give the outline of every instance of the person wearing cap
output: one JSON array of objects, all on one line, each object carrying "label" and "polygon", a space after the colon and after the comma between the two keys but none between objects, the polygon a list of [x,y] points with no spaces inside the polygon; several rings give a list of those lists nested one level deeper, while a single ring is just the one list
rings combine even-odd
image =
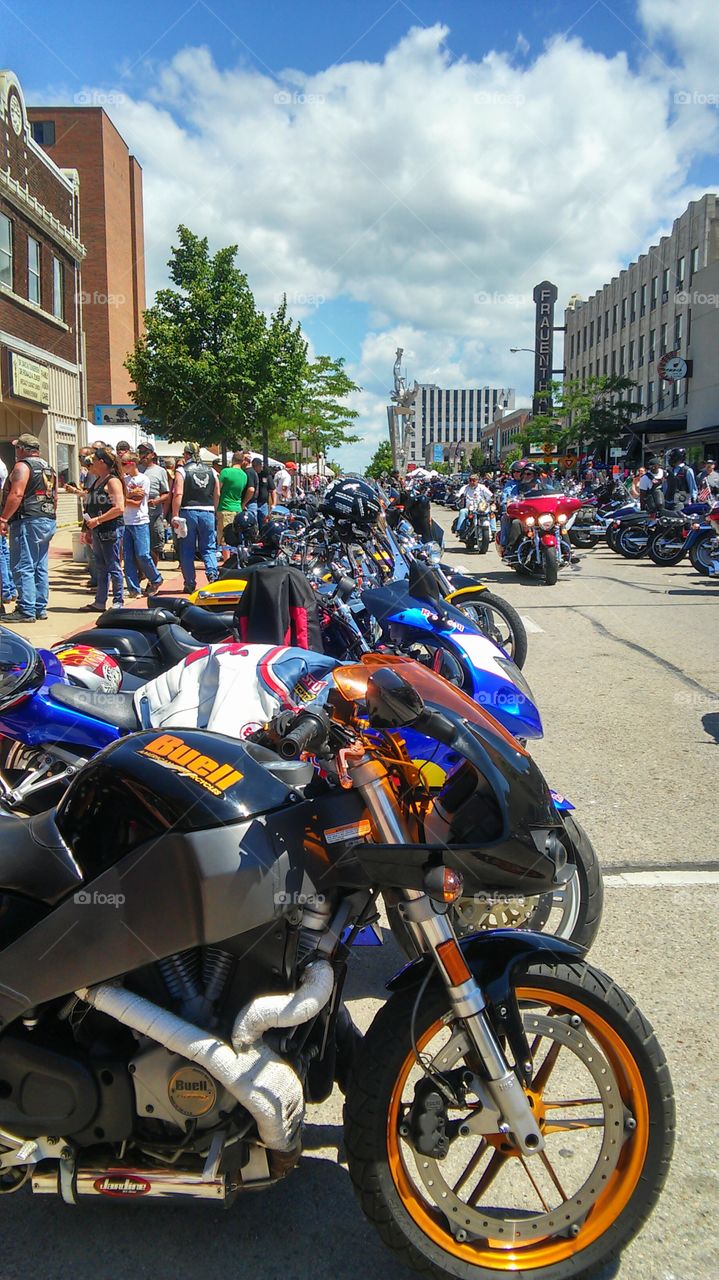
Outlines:
[{"label": "person wearing cap", "polygon": [[519,492],[523,463],[515,460],[510,466],[508,479],[503,486],[499,495],[499,503],[501,511],[501,516],[497,542],[498,547],[504,547],[508,538],[511,524],[506,514],[506,506]]},{"label": "person wearing cap", "polygon": [[208,583],[218,578],[216,528],[216,513],[219,500],[219,479],[213,468],[199,460],[199,447],[189,443],[184,449],[182,466],[177,468],[172,498],[172,518],[173,528],[177,529],[181,518],[186,522],[186,536],[178,538],[178,548],[185,592],[190,595],[196,588],[195,553],[196,545],[203,561]]},{"label": "person wearing cap", "polygon": [[24,433],[15,440],[16,462],[3,487],[0,515],[0,537],[9,535],[10,568],[17,591],[17,604],[12,623],[29,623],[46,618],[49,598],[49,546],[56,529],[57,479],[55,471],[40,455],[40,441],[31,433]]},{"label": "person wearing cap", "polygon": [[170,500],[170,488],[167,470],[160,464],[154,447],[146,442],[138,445],[139,471],[151,482],[148,501],[150,521],[150,538],[151,554],[154,564],[157,565],[164,542],[165,526],[165,518]]}]

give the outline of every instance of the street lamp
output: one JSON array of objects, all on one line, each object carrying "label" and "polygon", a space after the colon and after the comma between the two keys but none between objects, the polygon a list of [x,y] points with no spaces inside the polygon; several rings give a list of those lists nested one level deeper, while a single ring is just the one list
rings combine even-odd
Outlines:
[{"label": "street lamp", "polygon": [[537,348],[530,348],[512,347],[509,349],[511,353],[524,352],[528,352],[536,354],[538,350]]},{"label": "street lamp", "polygon": [[487,447],[489,462],[489,466],[491,471],[492,466],[494,447],[494,439],[490,438],[487,442]]}]

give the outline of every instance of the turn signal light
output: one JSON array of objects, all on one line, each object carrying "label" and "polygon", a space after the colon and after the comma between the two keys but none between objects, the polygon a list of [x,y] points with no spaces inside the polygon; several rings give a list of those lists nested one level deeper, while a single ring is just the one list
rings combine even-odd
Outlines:
[{"label": "turn signal light", "polygon": [[424,879],[424,885],[425,891],[432,901],[445,905],[453,903],[462,895],[463,887],[463,878],[459,873],[449,868],[441,867],[435,867],[427,872]]}]

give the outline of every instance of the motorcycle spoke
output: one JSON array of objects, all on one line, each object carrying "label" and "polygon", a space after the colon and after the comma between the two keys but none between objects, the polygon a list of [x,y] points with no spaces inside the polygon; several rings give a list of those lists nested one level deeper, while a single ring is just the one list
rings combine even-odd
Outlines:
[{"label": "motorcycle spoke", "polygon": [[509,1157],[499,1150],[495,1150],[474,1190],[468,1198],[467,1203],[470,1207],[475,1207],[481,1197],[487,1190],[501,1170]]},{"label": "motorcycle spoke", "polygon": [[459,1191],[476,1171],[480,1164],[486,1152],[488,1143],[482,1138],[478,1147],[452,1189],[456,1195]]},{"label": "motorcycle spoke", "polygon": [[548,1213],[551,1211],[550,1206],[547,1202],[541,1190],[530,1169],[524,1156],[520,1153],[519,1157],[521,1164],[534,1190],[540,1201],[545,1212]]},{"label": "motorcycle spoke", "polygon": [[545,1151],[540,1151],[540,1158],[551,1179],[554,1186],[558,1193],[561,1197],[562,1203],[566,1202],[568,1198],[554,1169]]},{"label": "motorcycle spoke", "polygon": [[541,1095],[546,1087],[549,1078],[562,1048],[562,1044],[558,1041],[553,1041],[540,1068],[532,1081],[531,1087],[533,1091]]},{"label": "motorcycle spoke", "polygon": [[605,1123],[604,1117],[589,1118],[578,1120],[570,1120],[568,1119],[564,1122],[550,1122],[545,1124],[542,1131],[545,1135],[564,1132],[580,1131],[595,1127],[602,1127]]}]

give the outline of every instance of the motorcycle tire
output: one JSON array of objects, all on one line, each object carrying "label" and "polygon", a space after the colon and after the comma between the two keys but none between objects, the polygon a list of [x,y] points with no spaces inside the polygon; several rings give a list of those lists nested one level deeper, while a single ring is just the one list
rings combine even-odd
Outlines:
[{"label": "motorcycle tire", "polygon": [[623,529],[619,533],[616,542],[616,551],[625,558],[630,559],[638,559],[643,558],[647,550],[647,542],[639,545],[639,547],[631,541],[631,531]]},{"label": "motorcycle tire", "polygon": [[[521,670],[527,658],[528,644],[526,629],[518,612],[505,600],[491,591],[479,589],[462,591],[455,599],[452,595],[447,596],[448,601],[477,625],[481,631],[502,648]],[[497,614],[503,625],[494,624],[491,614]]]},{"label": "motorcycle tire", "polygon": [[[674,1093],[666,1059],[651,1026],[632,998],[607,975],[583,962],[535,962],[511,978],[534,1065],[528,1090],[546,1140],[543,1156],[520,1158],[511,1137],[488,1131],[485,1138],[465,1121],[482,1109],[471,1086],[460,1103],[424,1096],[416,1086],[437,1076],[481,1075],[466,1032],[450,1010],[448,996],[437,978],[424,991],[415,984],[394,994],[375,1016],[355,1060],[344,1109],[344,1136],[350,1175],[363,1210],[384,1241],[403,1263],[432,1280],[493,1280],[509,1271],[528,1280],[573,1280],[580,1275],[615,1273],[620,1252],[634,1238],[653,1210],[669,1172],[675,1132]],[[430,1132],[450,1140],[425,1155]],[[559,1156],[562,1182],[554,1169]]]},{"label": "motorcycle tire", "polygon": [[709,553],[710,545],[714,540],[716,535],[711,532],[707,532],[705,536],[697,542],[692,547],[689,552],[689,557],[693,567],[699,573],[704,576],[710,576],[710,570],[713,564],[713,558]]},{"label": "motorcycle tire", "polygon": [[[677,549],[676,540],[658,531],[650,537],[647,543],[646,554],[657,566],[669,566],[677,564],[685,557],[683,538],[680,545]],[[662,552],[662,547],[665,543],[673,546],[673,550],[668,554]]]},{"label": "motorcycle tire", "polygon": [[556,552],[553,548],[543,546],[541,550],[542,554],[543,572],[545,585],[550,586],[556,584],[558,575],[558,568]]},{"label": "motorcycle tire", "polygon": [[620,530],[618,529],[609,528],[605,535],[606,544],[614,553],[618,554],[617,541]]},{"label": "motorcycle tire", "polygon": [[480,541],[478,548],[479,554],[487,554],[490,542],[490,538],[489,529],[483,528],[481,532]]},{"label": "motorcycle tire", "polygon": [[569,532],[569,539],[572,545],[580,549],[592,549],[597,545],[600,540],[602,535],[591,534],[575,526]]}]

